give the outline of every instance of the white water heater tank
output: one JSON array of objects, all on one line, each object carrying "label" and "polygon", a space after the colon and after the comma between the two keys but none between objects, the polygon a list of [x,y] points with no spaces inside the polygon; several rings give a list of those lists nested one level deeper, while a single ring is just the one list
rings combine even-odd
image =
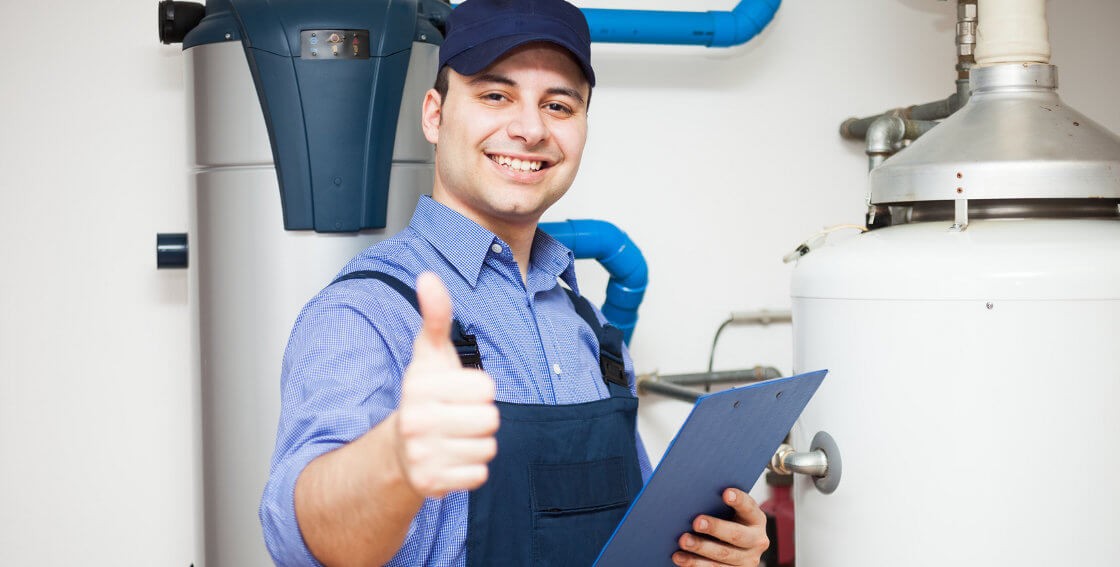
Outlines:
[{"label": "white water heater tank", "polygon": [[799,261],[792,287],[796,371],[828,367],[831,372],[800,420],[793,446],[804,451],[817,431],[827,431],[835,440],[843,461],[842,476],[833,494],[820,493],[810,478],[797,476],[797,563],[814,567],[989,565],[1053,567],[1060,565],[1110,566],[1120,563],[1120,487],[1110,476],[1120,465],[1120,258],[1120,220],[1030,220],[976,220],[961,232],[950,231],[950,221],[916,223],[881,229],[811,252]]},{"label": "white water heater tank", "polygon": [[823,486],[800,476],[795,483],[797,563],[811,567],[990,565],[1028,567],[1120,566],[1120,486],[1111,478],[1120,461],[1120,138],[1060,101],[1055,67],[1025,62],[972,68],[970,99],[965,106],[871,172],[871,204],[890,210],[894,225],[816,249],[800,259],[792,280],[795,372],[829,367],[831,372],[803,415],[792,445],[805,452],[818,431],[830,433],[842,467]]}]

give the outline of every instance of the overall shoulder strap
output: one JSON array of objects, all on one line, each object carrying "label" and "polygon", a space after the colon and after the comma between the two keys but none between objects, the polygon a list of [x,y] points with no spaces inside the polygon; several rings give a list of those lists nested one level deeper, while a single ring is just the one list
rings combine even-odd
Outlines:
[{"label": "overall shoulder strap", "polygon": [[343,281],[359,279],[373,279],[381,281],[391,287],[407,301],[419,314],[419,308],[417,296],[414,290],[409,286],[399,279],[386,273],[381,272],[364,270],[349,273],[339,277],[330,284],[333,285]]},{"label": "overall shoulder strap", "polygon": [[591,328],[598,339],[600,354],[600,366],[604,380],[608,385],[612,383],[626,388],[630,388],[625,373],[624,361],[622,354],[623,334],[619,329],[609,324],[604,325],[600,323],[589,301],[568,288],[564,288],[572,301],[577,313]]},{"label": "overall shoulder strap", "polygon": [[[481,356],[475,336],[465,333],[459,321],[456,319],[452,321],[451,340],[459,356],[461,363],[464,367],[482,369]],[[396,277],[383,272],[364,270],[349,273],[342,276],[333,281],[331,285],[344,281],[359,279],[375,279],[388,285],[404,298],[419,314],[419,307],[418,300],[415,290]]]}]

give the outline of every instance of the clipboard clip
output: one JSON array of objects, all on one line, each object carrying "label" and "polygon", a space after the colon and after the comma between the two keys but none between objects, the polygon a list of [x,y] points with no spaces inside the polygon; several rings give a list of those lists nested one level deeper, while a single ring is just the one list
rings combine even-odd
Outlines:
[{"label": "clipboard clip", "polygon": [[838,486],[842,471],[842,463],[839,450],[833,438],[827,432],[821,431],[814,436],[809,452],[797,452],[791,445],[783,443],[774,454],[768,467],[773,472],[784,475],[801,474],[813,477],[815,486],[824,494],[831,494]]}]

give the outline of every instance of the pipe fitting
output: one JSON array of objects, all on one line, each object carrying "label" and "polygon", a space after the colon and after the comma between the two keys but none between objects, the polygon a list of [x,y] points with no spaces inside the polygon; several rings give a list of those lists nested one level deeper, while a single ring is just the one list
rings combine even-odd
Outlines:
[{"label": "pipe fitting", "polygon": [[860,118],[852,117],[847,119],[841,124],[839,132],[841,136],[846,139],[851,139],[866,140],[870,126],[877,120],[884,117],[895,116],[905,116],[907,109],[901,108],[896,108],[887,111],[881,114]]},{"label": "pipe fitting", "polygon": [[866,139],[866,155],[888,155],[894,152],[894,147],[904,139],[906,131],[906,124],[904,119],[896,115],[884,115],[873,121],[867,130]]},{"label": "pipe fitting", "polygon": [[803,474],[812,477],[814,486],[823,494],[831,494],[838,488],[843,472],[842,460],[839,448],[834,439],[826,431],[818,431],[810,443],[810,451],[806,453],[798,453],[788,444],[781,445],[772,458],[769,469],[779,474]]},{"label": "pipe fitting", "polygon": [[791,446],[787,444],[782,444],[772,457],[769,467],[773,472],[783,475],[804,474],[816,478],[822,478],[828,476],[828,458],[824,451],[819,449],[809,452],[799,453]]},{"label": "pipe fitting", "polygon": [[868,129],[866,139],[866,153],[869,157],[869,164],[870,170],[876,168],[889,156],[898,151],[904,140],[914,140],[930,130],[937,125],[937,122],[921,120],[908,120],[896,115],[887,115],[875,120]]},{"label": "pipe fitting", "polygon": [[977,38],[978,11],[977,0],[960,0],[957,11],[956,40],[958,60],[958,65],[970,64],[975,62],[975,49]]}]

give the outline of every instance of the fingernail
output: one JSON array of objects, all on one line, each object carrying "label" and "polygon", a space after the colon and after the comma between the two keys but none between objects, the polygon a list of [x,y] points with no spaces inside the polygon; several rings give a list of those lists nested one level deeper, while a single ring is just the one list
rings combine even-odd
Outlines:
[{"label": "fingernail", "polygon": [[683,543],[685,548],[693,548],[695,545],[695,541],[694,537],[690,535],[686,535],[683,539]]},{"label": "fingernail", "polygon": [[738,499],[736,491],[732,490],[728,490],[727,500],[730,502],[734,502]]},{"label": "fingernail", "polygon": [[699,529],[703,530],[708,529],[709,525],[709,523],[706,519],[702,518],[698,520],[697,524]]}]

